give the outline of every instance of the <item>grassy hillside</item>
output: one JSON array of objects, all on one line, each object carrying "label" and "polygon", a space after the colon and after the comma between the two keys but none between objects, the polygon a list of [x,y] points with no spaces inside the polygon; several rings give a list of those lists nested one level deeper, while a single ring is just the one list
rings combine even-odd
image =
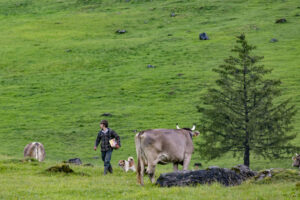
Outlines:
[{"label": "grassy hillside", "polygon": [[[151,128],[174,128],[177,122],[182,126],[190,126],[194,123],[201,124],[195,105],[201,104],[200,98],[209,85],[213,84],[216,76],[211,69],[222,63],[235,43],[235,37],[243,32],[247,35],[249,42],[257,46],[256,54],[265,56],[263,64],[274,69],[272,77],[282,79],[283,98],[292,98],[293,103],[300,109],[300,16],[300,3],[296,0],[273,0],[255,1],[232,0],[224,1],[216,0],[154,1],[131,0],[131,2],[111,0],[0,0],[0,142],[0,154],[9,156],[22,157],[24,145],[32,141],[40,141],[45,145],[47,160],[56,161],[79,157],[86,162],[102,165],[101,161],[92,159],[100,154],[92,150],[99,127],[98,122],[104,118],[110,121],[110,125],[122,138],[122,148],[113,154],[112,164],[116,165],[118,160],[135,154],[134,137],[134,130],[141,130]],[[265,161],[252,157],[251,167],[255,169],[270,167],[290,167],[291,160]],[[213,165],[227,167],[243,162],[240,160],[234,160],[229,156],[205,163],[196,152],[191,162],[203,162],[204,166]],[[295,132],[300,132],[300,111],[294,120]],[[206,32],[211,40],[201,42],[198,38],[200,32]],[[277,18],[287,18],[287,24],[274,24]],[[126,29],[126,34],[115,34],[117,29]],[[112,113],[111,117],[102,117],[102,113]],[[280,41],[276,43],[268,42],[274,37]],[[300,135],[293,143],[300,143]],[[147,68],[148,64],[154,65],[156,68]],[[170,17],[171,13],[175,13],[176,17]]]}]

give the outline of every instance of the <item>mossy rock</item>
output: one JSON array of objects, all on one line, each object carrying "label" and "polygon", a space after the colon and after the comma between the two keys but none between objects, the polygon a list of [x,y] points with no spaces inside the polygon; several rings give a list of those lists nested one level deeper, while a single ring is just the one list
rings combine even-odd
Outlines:
[{"label": "mossy rock", "polygon": [[291,181],[293,182],[300,181],[300,175],[298,170],[290,169],[283,169],[279,168],[277,169],[271,169],[259,171],[257,175],[255,177],[253,181],[253,182],[258,183],[269,183],[287,181]]},{"label": "mossy rock", "polygon": [[47,169],[46,171],[51,172],[57,172],[70,173],[74,173],[74,171],[68,166],[70,165],[63,164],[61,165],[59,165],[53,166]]}]

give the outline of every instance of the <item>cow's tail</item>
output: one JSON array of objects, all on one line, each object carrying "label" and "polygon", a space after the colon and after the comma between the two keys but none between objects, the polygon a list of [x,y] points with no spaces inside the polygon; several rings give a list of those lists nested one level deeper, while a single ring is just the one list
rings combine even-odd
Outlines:
[{"label": "cow's tail", "polygon": [[139,132],[141,133],[136,134],[135,139],[136,148],[137,158],[137,181],[140,185],[144,185],[143,181],[144,165],[142,156],[141,141],[141,136],[143,132]]}]

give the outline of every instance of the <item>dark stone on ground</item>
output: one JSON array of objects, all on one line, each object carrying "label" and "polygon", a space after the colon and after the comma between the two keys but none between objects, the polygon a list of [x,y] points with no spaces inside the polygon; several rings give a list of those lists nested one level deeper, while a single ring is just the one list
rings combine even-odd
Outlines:
[{"label": "dark stone on ground", "polygon": [[176,74],[179,76],[183,76],[185,74],[181,73]]},{"label": "dark stone on ground", "polygon": [[121,34],[123,34],[127,32],[126,30],[117,30],[116,33]]},{"label": "dark stone on ground", "polygon": [[234,171],[241,176],[243,180],[244,180],[248,179],[257,175],[257,172],[251,170],[248,166],[240,164],[240,165],[235,166],[230,169]]},{"label": "dark stone on ground", "polygon": [[168,34],[168,36],[172,36],[174,34]]},{"label": "dark stone on ground", "polygon": [[95,157],[92,158],[94,159],[100,159],[100,157],[99,156],[95,156]]},{"label": "dark stone on ground", "polygon": [[209,40],[209,39],[208,35],[204,32],[205,33],[201,33],[199,36],[199,39],[202,40]]},{"label": "dark stone on ground", "polygon": [[112,114],[110,113],[104,113],[100,116],[112,117]]},{"label": "dark stone on ground", "polygon": [[155,68],[155,66],[150,64],[149,65],[148,63],[147,68]]},{"label": "dark stone on ground", "polygon": [[51,172],[62,172],[67,173],[71,173],[75,172],[68,166],[70,165],[63,164],[61,165],[53,166],[47,169],[46,171]]},{"label": "dark stone on ground", "polygon": [[272,43],[278,42],[279,41],[275,38],[273,38],[269,41]]},{"label": "dark stone on ground", "polygon": [[69,52],[68,53],[73,51],[71,49],[67,49],[66,51],[65,49],[65,52]]},{"label": "dark stone on ground", "polygon": [[286,23],[288,21],[284,18],[280,18],[282,19],[277,19],[275,23]]},{"label": "dark stone on ground", "polygon": [[237,166],[233,168],[236,170],[232,170],[225,168],[220,168],[216,166],[212,166],[205,170],[187,171],[183,171],[168,173],[161,174],[156,183],[162,187],[181,186],[194,186],[200,184],[211,184],[217,182],[226,186],[232,186],[241,184],[245,180],[253,176],[252,172],[249,168],[242,166]]},{"label": "dark stone on ground", "polygon": [[72,158],[74,159],[69,159],[66,163],[74,164],[77,165],[81,165],[82,163],[80,159],[81,158]]},{"label": "dark stone on ground", "polygon": [[170,16],[171,17],[175,17],[177,15],[175,13],[171,13]]}]

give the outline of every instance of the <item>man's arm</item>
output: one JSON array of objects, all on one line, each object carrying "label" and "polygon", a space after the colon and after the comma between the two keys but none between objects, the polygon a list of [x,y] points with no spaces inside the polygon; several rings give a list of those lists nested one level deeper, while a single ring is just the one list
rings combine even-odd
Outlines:
[{"label": "man's arm", "polygon": [[101,135],[100,137],[101,132],[99,132],[96,139],[94,149],[95,151],[97,148],[97,147],[99,144],[101,140]]}]

